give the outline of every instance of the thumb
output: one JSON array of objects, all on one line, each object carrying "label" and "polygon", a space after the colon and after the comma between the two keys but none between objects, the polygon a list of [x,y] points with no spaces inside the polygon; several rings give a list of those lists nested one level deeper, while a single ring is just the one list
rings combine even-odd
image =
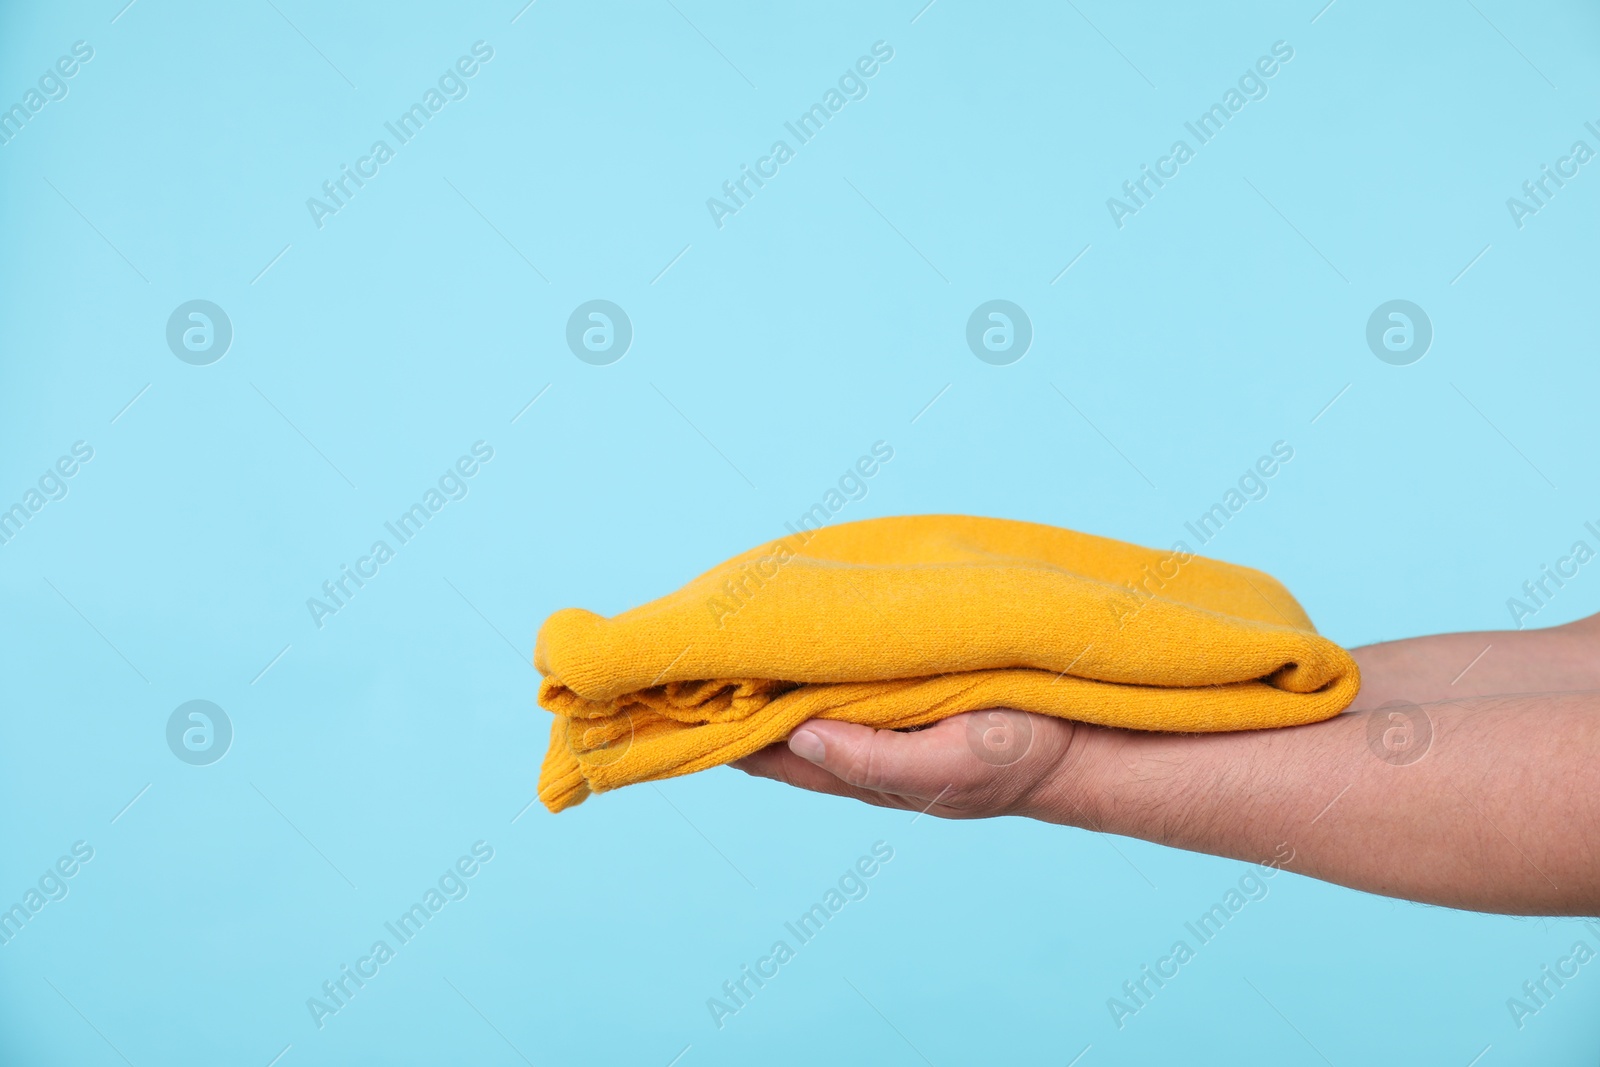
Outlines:
[{"label": "thumb", "polygon": [[961,739],[953,746],[949,743],[952,723],[948,720],[926,730],[908,733],[831,720],[810,720],[794,731],[787,744],[792,753],[828,771],[849,785],[862,789],[932,800],[972,775],[976,769]]}]

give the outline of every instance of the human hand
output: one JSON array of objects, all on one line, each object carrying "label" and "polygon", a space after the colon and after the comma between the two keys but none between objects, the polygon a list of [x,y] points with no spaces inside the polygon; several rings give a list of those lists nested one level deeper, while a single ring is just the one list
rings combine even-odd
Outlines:
[{"label": "human hand", "polygon": [[[782,745],[771,746],[733,764],[751,774],[872,804],[961,819],[1018,815],[1259,864],[1291,847],[1298,873],[1365,891],[1438,905],[1507,914],[1589,916],[1600,914],[1600,694],[1600,616],[1539,631],[1434,635],[1354,649],[1363,682],[1354,710],[1319,723],[1271,730],[1186,734],[1118,730],[998,708],[955,716],[918,731],[899,732],[834,721],[807,721]],[[1419,727],[1422,748],[1397,761],[1381,730],[1398,714]]]},{"label": "human hand", "polygon": [[830,720],[810,720],[797,729],[786,744],[774,744],[731,765],[747,773],[823,793],[849,797],[880,806],[921,811],[947,818],[970,819],[1014,814],[1062,822],[1063,780],[1071,777],[1084,732],[1094,729],[1083,724],[1009,709],[993,709],[956,715],[922,729],[905,732]]}]

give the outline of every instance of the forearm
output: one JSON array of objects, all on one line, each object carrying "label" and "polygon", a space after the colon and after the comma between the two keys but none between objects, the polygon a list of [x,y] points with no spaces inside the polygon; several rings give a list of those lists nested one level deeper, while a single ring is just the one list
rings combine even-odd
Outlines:
[{"label": "forearm", "polygon": [[[1183,737],[1086,728],[1073,740],[1075,751],[1029,807],[1037,817],[1257,862],[1292,854],[1285,868],[1374,893],[1475,910],[1528,914],[1600,914],[1600,660],[1591,631],[1581,626],[1522,634],[1444,635],[1357,649],[1364,687],[1352,711],[1321,724],[1271,731]],[[1407,722],[1378,707],[1399,700],[1416,701],[1427,722],[1411,711],[1413,745],[1432,730],[1421,758],[1385,747],[1385,730],[1404,743]],[[1486,644],[1491,650],[1462,677],[1459,673]],[[1545,695],[1483,696],[1493,691]]]},{"label": "forearm", "polygon": [[1456,633],[1425,636],[1371,645],[1353,651],[1362,672],[1362,688],[1351,710],[1366,710],[1394,700],[1422,703],[1469,697],[1600,690],[1600,619],[1599,615],[1570,624],[1542,630]]}]

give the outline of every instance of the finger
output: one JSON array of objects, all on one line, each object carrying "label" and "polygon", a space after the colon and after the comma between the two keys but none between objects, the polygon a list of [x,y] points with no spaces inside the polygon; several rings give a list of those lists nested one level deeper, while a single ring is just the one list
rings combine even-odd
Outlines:
[{"label": "finger", "polygon": [[849,798],[884,807],[904,809],[916,803],[915,798],[903,798],[860,788],[845,782],[824,768],[794,755],[784,744],[776,744],[730,763],[735,768],[753,776],[772,779],[795,787],[825,794]]},{"label": "finger", "polygon": [[812,720],[799,727],[791,736],[788,743],[791,753],[825,770],[848,785],[865,790],[931,800],[975,774],[974,762],[963,741],[963,726],[947,720],[927,730],[910,733],[878,729],[842,721]]},{"label": "finger", "polygon": [[823,768],[795,756],[783,742],[771,745],[743,758],[730,762],[731,766],[754,776],[768,778],[801,788],[823,790],[827,788],[848,788],[845,784]]}]

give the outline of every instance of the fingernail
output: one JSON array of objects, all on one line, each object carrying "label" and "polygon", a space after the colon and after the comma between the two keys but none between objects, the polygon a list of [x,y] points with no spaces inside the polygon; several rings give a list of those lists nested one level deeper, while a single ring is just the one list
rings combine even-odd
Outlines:
[{"label": "fingernail", "polygon": [[825,756],[825,749],[824,744],[820,736],[810,730],[802,729],[790,737],[788,745],[792,753],[813,763],[821,763]]}]

